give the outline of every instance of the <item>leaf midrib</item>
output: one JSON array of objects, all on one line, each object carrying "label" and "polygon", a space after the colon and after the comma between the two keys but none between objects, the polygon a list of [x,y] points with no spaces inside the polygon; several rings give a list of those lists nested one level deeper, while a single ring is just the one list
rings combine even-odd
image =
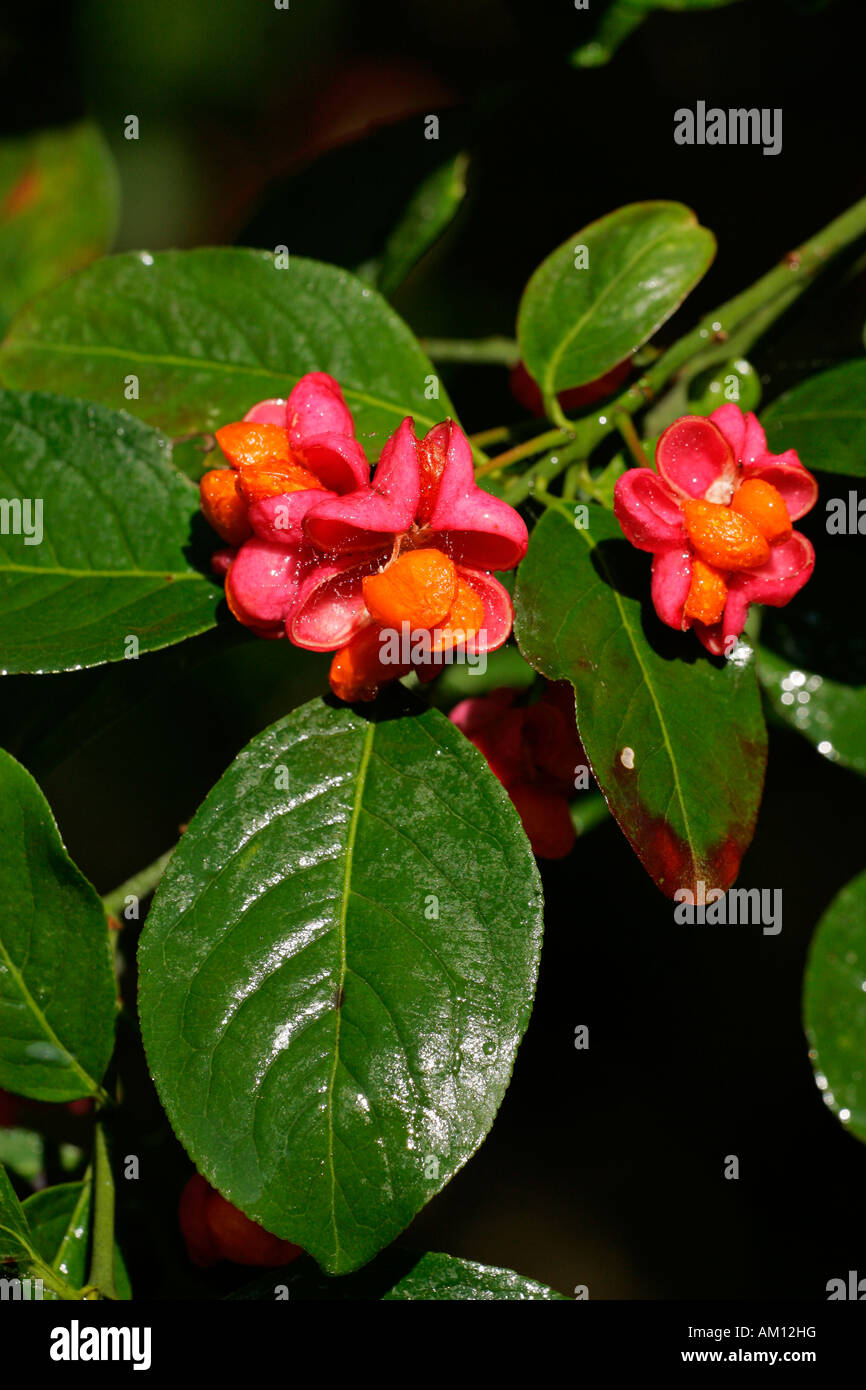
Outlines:
[{"label": "leaf midrib", "polygon": [[[563,355],[585,323],[598,309],[611,292],[645,255],[661,242],[667,239],[676,228],[660,234],[644,245],[641,249],[608,283],[597,299],[592,302],[582,316],[561,341],[559,346],[551,356],[545,376],[545,388],[549,394],[552,390],[556,370]],[[696,225],[693,221],[684,225],[683,230]]]},{"label": "leaf midrib", "polygon": [[[153,354],[134,349],[122,349],[107,345],[87,345],[58,343],[41,339],[10,337],[7,342],[7,348],[17,349],[24,348],[33,353],[52,353],[71,355],[108,357],[126,362],[178,367],[193,371],[209,371],[268,378],[295,386],[300,378],[263,365],[255,366],[223,362],[205,357],[199,358],[186,357],[169,354]],[[401,417],[411,414],[416,421],[433,426],[436,422],[433,417],[422,414],[414,407],[375,397],[340,382],[344,397],[368,406],[387,410]]]},{"label": "leaf midrib", "polygon": [[78,569],[62,566],[26,566],[8,562],[0,556],[0,573],[20,573],[37,576],[62,576],[78,579],[104,578],[111,579],[159,579],[165,581],[177,581],[192,580],[207,582],[198,571],[175,572],[167,569],[154,571],[133,569],[115,570]]},{"label": "leaf midrib", "polygon": [[366,730],[357,772],[351,817],[347,836],[345,865],[339,922],[340,971],[336,994],[336,1021],[333,1060],[327,1095],[328,1137],[328,1158],[331,1188],[330,1208],[334,1243],[334,1265],[339,1261],[340,1245],[336,1211],[336,1189],[337,1183],[334,1150],[334,1116],[333,1097],[339,1057],[343,993],[347,969],[346,924],[354,849],[367,773],[375,735],[375,725],[370,721]]},{"label": "leaf midrib", "polygon": [[[652,702],[672,770],[677,801],[680,807],[687,840],[695,869],[698,865],[698,851],[691,833],[688,815],[679,776],[678,766],[669,737],[666,724],[647,670],[642,658],[618,591],[604,556],[600,554],[599,559],[618,607],[622,626],[628,637]],[[597,548],[597,543],[588,531],[577,527],[577,533],[591,551]],[[567,513],[565,507],[561,505],[556,510],[569,520],[570,529],[574,529],[571,515]]]},{"label": "leaf midrib", "polygon": [[0,933],[0,951],[13,981],[18,987],[23,999],[37,1021],[42,1026],[45,1036],[66,1058],[71,1068],[86,1085],[90,1095],[98,1095],[101,1090],[99,1083],[89,1076],[77,1059],[62,1042],[49,1023],[47,1018],[33,997],[23,977],[11,957]]},{"label": "leaf midrib", "polygon": [[80,1193],[73,1209],[69,1217],[56,1251],[50,1262],[50,1267],[58,1274],[63,1274],[62,1265],[67,1249],[71,1250],[74,1246],[75,1238],[74,1232],[79,1223],[82,1211],[90,1203],[92,1176],[88,1168],[88,1173],[82,1181]]}]

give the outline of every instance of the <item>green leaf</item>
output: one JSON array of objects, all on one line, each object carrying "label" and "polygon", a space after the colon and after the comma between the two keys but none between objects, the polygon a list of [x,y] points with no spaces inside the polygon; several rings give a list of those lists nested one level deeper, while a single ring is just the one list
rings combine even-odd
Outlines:
[{"label": "green leaf", "polygon": [[419,1256],[392,1247],[359,1272],[337,1278],[326,1278],[309,1257],[301,1256],[287,1266],[269,1271],[227,1296],[232,1301],[413,1301],[525,1300],[570,1301],[547,1286],[504,1269],[483,1265],[446,1254],[430,1253]]},{"label": "green leaf", "polygon": [[30,1233],[25,1214],[4,1167],[0,1163],[0,1260],[19,1258],[29,1249]]},{"label": "green leaf", "polygon": [[862,872],[839,892],[819,921],[810,949],[804,984],[804,1023],[810,1043],[810,1059],[826,1103],[857,1137],[866,1142],[866,872]]},{"label": "green leaf", "polygon": [[208,797],[179,842],[150,911],[140,948],[140,1013],[147,1058],[170,1122],[198,1168],[228,1199],[268,1229],[303,1246],[331,1274],[353,1270],[390,1242],[479,1146],[501,1102],[531,1007],[540,944],[541,900],[537,870],[514,808],[479,754],[449,721],[433,708],[409,718],[386,706],[360,712],[314,700],[273,726],[246,747]]},{"label": "green leaf", "polygon": [[[711,232],[699,225],[694,213],[680,203],[658,201],[627,205],[582,229],[550,255],[533,274],[523,294],[518,314],[517,335],[523,360],[545,396],[592,381],[635,352],[669,318],[712,263],[716,242]],[[586,268],[575,265],[580,247],[587,248]]]},{"label": "green leaf", "polygon": [[769,451],[776,453],[795,448],[803,464],[811,471],[817,470],[857,477],[866,477],[866,360],[856,360],[810,378],[776,400],[762,415],[761,421],[766,431]]},{"label": "green leaf", "polygon": [[0,662],[4,674],[76,669],[163,647],[213,626],[223,591],[190,563],[191,529],[198,525],[198,489],[171,467],[169,440],[125,414],[48,394],[0,392],[0,495],[18,510],[9,510],[5,534],[0,534]]},{"label": "green leaf", "polygon": [[742,855],[753,834],[766,762],[766,736],[754,666],[741,646],[738,659],[722,663],[706,654],[693,634],[678,634],[660,624],[651,607],[649,558],[631,548],[614,517],[601,507],[590,507],[590,529],[576,529],[562,504],[551,507],[533,531],[528,552],[519,570],[515,600],[517,641],[528,661],[550,679],[568,678],[575,687],[578,727],[592,769],[611,810],[650,875],[669,897],[681,886],[695,891],[697,881],[725,890],[735,880]]},{"label": "green leaf", "polygon": [[[40,1191],[27,1198],[23,1204],[23,1212],[29,1223],[32,1245],[38,1255],[73,1289],[80,1289],[86,1286],[88,1278],[88,1259],[90,1243],[90,1218],[92,1195],[92,1181],[88,1178],[83,1181],[60,1184]],[[115,1288],[119,1298],[125,1300],[131,1297],[130,1282],[120,1250],[115,1243]],[[47,1300],[57,1298],[56,1294],[45,1286],[42,1296]]]},{"label": "green leaf", "polygon": [[130,253],[102,260],[39,299],[15,318],[0,356],[0,373],[6,385],[58,390],[116,407],[126,406],[124,382],[128,375],[138,376],[139,399],[127,402],[134,413],[172,434],[208,430],[239,418],[259,399],[287,395],[302,374],[313,371],[328,371],[340,382],[364,447],[380,446],[408,413],[425,429],[454,412],[441,385],[436,402],[424,396],[434,368],[407,327],[378,293],[346,271],[292,256],[289,268],[277,268],[274,253],[245,249],[217,248],[174,252]]},{"label": "green leaf", "polygon": [[845,684],[801,667],[763,647],[759,647],[757,657],[759,678],[775,715],[804,736],[828,759],[866,775],[866,686]]},{"label": "green leaf", "polygon": [[0,865],[0,1086],[21,1095],[45,1101],[65,1101],[97,1094],[112,1052],[115,1016],[115,982],[106,920],[99,897],[66,853],[50,809],[34,779],[12,758],[0,749],[0,842],[4,849]]},{"label": "green leaf", "polygon": [[112,242],[118,217],[119,191],[113,161],[102,135],[94,125],[85,122],[62,129],[46,131],[0,142],[0,329],[4,329],[13,313],[30,298],[106,252]]},{"label": "green leaf", "polygon": [[19,1177],[31,1183],[44,1170],[44,1140],[42,1135],[36,1131],[19,1128],[0,1127],[0,1163]]},{"label": "green leaf", "polygon": [[378,270],[376,283],[382,294],[390,296],[425,252],[432,246],[454,217],[465,195],[468,155],[459,153],[443,164],[423,181],[409,202],[402,217],[387,240]]},{"label": "green leaf", "polygon": [[569,1301],[549,1287],[505,1269],[485,1265],[441,1253],[428,1253],[422,1257],[412,1271],[384,1295],[384,1301],[439,1301],[502,1300]]}]

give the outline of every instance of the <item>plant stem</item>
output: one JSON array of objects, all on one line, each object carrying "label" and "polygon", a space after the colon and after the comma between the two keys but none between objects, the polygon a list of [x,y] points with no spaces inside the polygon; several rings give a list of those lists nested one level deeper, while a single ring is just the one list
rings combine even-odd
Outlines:
[{"label": "plant stem", "polygon": [[447,362],[487,364],[514,366],[521,359],[517,343],[512,339],[500,336],[491,336],[486,338],[476,339],[448,339],[430,338],[422,340],[421,346],[434,361]]},{"label": "plant stem", "polygon": [[610,816],[607,805],[602,794],[595,791],[586,791],[573,802],[570,807],[571,819],[578,837],[582,837],[597,826],[609,820]]},{"label": "plant stem", "polygon": [[114,1244],[115,1194],[114,1179],[105,1131],[101,1120],[97,1120],[94,1137],[93,1219],[92,1236],[92,1250],[89,1283],[97,1288],[105,1299],[117,1299],[114,1279]]},{"label": "plant stem", "polygon": [[688,363],[724,342],[729,353],[734,332],[744,330],[736,340],[740,352],[769,328],[811,284],[832,257],[866,233],[866,197],[790,253],[750,287],[704,317],[697,326],[671,346],[648,371],[600,411],[569,422],[575,442],[559,452],[556,463],[549,457],[510,484],[503,495],[514,506],[531,492],[533,477],[550,482],[573,457],[587,458],[624,415],[631,416],[658,396],[662,388]]},{"label": "plant stem", "polygon": [[532,493],[541,497],[547,496],[546,485],[557,477],[567,465],[574,464],[573,482],[589,495],[601,501],[601,496],[596,489],[579,440],[565,447],[547,454],[524,473],[514,479],[503,490],[502,496],[511,505],[516,506]]},{"label": "plant stem", "polygon": [[563,483],[562,496],[564,501],[573,501],[581,484],[585,464],[575,463],[567,467]]},{"label": "plant stem", "polygon": [[467,436],[470,444],[482,448],[490,444],[507,441],[512,431],[508,426],[498,426]]},{"label": "plant stem", "polygon": [[134,875],[114,890],[101,899],[107,915],[120,917],[127,897],[133,896],[140,899],[149,895],[157,887],[174,849],[161,855],[152,863]]},{"label": "plant stem", "polygon": [[559,427],[545,432],[496,456],[476,469],[476,477],[495,471],[522,459],[542,452],[552,444],[568,442],[573,436],[573,429],[568,425],[565,431]]},{"label": "plant stem", "polygon": [[560,497],[550,493],[543,485],[536,484],[533,490],[533,496],[542,502],[544,506],[557,511],[572,523],[575,515],[575,507]]},{"label": "plant stem", "polygon": [[630,416],[621,411],[614,412],[618,429],[635,462],[637,467],[650,467],[649,463],[638,433]]},{"label": "plant stem", "polygon": [[650,10],[630,0],[615,0],[602,17],[593,40],[578,47],[570,56],[569,60],[572,65],[579,68],[597,67],[610,61],[617,50],[633,31],[643,23]]},{"label": "plant stem", "polygon": [[79,1301],[84,1291],[72,1288],[55,1269],[48,1265],[34,1249],[16,1233],[16,1238],[26,1255],[26,1260],[20,1260],[16,1257],[15,1262],[26,1269],[30,1275],[36,1277],[63,1301]]}]

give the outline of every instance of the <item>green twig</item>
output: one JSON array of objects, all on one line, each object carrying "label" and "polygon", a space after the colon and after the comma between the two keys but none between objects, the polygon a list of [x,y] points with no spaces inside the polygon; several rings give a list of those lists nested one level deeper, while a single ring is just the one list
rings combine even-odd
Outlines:
[{"label": "green twig", "polygon": [[578,463],[567,466],[563,483],[562,494],[563,500],[569,501],[574,499],[580,487],[585,464]]},{"label": "green twig", "polygon": [[617,410],[614,415],[616,425],[626,445],[634,460],[636,467],[650,467],[649,463],[638,433],[630,416],[621,411]]},{"label": "green twig", "polygon": [[609,62],[617,50],[636,28],[644,22],[649,10],[631,0],[614,0],[598,26],[594,39],[578,47],[570,56],[570,63],[579,68],[598,67]]},{"label": "green twig", "polygon": [[422,340],[421,346],[433,361],[514,366],[520,361],[520,354],[518,346],[514,340],[499,336],[492,336],[481,339],[448,339],[430,338]]},{"label": "green twig", "polygon": [[469,443],[479,448],[483,448],[490,444],[507,441],[511,435],[511,429],[507,426],[498,426],[467,436]]},{"label": "green twig", "polygon": [[558,443],[567,443],[573,436],[573,429],[569,424],[564,432],[560,427],[545,432],[510,449],[494,457],[476,469],[476,477],[495,471],[528,457],[541,453],[551,445]]},{"label": "green twig", "polygon": [[174,849],[161,855],[152,863],[134,875],[113,891],[103,896],[102,901],[106,914],[117,917],[121,915],[128,897],[144,898],[156,889]]},{"label": "green twig", "polygon": [[696,327],[676,342],[635,382],[601,410],[569,422],[575,442],[559,452],[556,463],[549,458],[512,481],[503,495],[513,506],[526,498],[540,472],[544,482],[550,482],[573,457],[587,457],[615,427],[623,414],[629,417],[658,397],[663,387],[688,363],[724,342],[727,354],[735,341],[740,352],[769,328],[812,283],[834,255],[866,234],[866,197],[790,253],[750,287],[704,317]]}]

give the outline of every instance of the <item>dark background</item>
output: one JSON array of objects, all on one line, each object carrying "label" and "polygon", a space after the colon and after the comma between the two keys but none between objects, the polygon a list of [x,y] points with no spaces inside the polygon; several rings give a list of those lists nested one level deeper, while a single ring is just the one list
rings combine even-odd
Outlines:
[{"label": "dark background", "polygon": [[[750,0],[709,13],[654,15],[605,69],[575,71],[566,54],[590,36],[602,7],[478,0],[384,3],[293,0],[287,13],[262,0],[90,1],[14,8],[0,28],[0,84],[6,130],[24,131],[89,113],[99,120],[118,157],[125,201],[118,248],[244,241],[356,266],[378,250],[409,192],[449,150],[470,149],[469,195],[456,222],[394,299],[418,335],[512,334],[518,294],[538,260],[587,221],[642,197],[688,202],[719,239],[717,263],[661,337],[667,342],[865,192],[861,6]],[[680,928],[612,823],[594,832],[565,862],[544,868],[548,921],[537,1003],[512,1084],[489,1140],[399,1242],[508,1266],[567,1292],[584,1283],[593,1298],[824,1298],[827,1279],[866,1269],[866,1152],[827,1110],[813,1081],[800,1021],[800,988],[807,944],[821,911],[866,859],[860,782],[791,733],[773,727],[765,803],[739,882],[784,890],[784,931],[771,938],[752,928]],[[67,676],[7,679],[0,693],[1,740],[40,778],[72,855],[103,892],[164,851],[242,743],[324,685],[326,663],[281,643],[258,643],[230,628],[130,664]],[[118,1151],[141,1156],[141,1182],[121,1185],[119,1221],[135,1289],[141,1297],[208,1296],[244,1282],[236,1268],[198,1276],[185,1261],[173,1205],[191,1166],[170,1135],[138,1058],[133,1011],[121,1023],[120,1071],[127,1098]],[[753,354],[768,400],[802,377],[862,351],[864,276],[858,273],[840,289],[812,294]],[[866,680],[857,543],[840,541],[824,573],[846,574],[829,631],[809,627],[808,589],[778,640],[820,672],[826,649],[849,654],[848,679]],[[783,152],[773,159],[756,148],[683,148],[673,144],[673,111],[696,103],[783,108]],[[468,431],[521,418],[502,368],[462,367],[442,373]],[[127,995],[134,997],[134,930],[125,931]],[[423,115],[440,115],[440,142],[423,140]],[[124,116],[139,115],[141,140],[122,140]],[[573,1049],[576,1025],[589,1025],[590,1051]],[[740,1180],[723,1179],[728,1154],[740,1157]]]}]

